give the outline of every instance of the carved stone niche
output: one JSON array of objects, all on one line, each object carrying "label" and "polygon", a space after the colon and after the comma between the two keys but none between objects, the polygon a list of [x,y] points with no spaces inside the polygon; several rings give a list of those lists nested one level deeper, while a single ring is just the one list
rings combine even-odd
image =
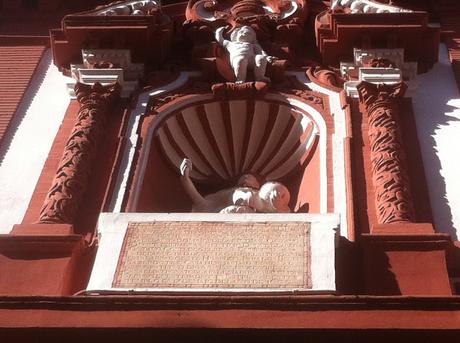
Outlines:
[{"label": "carved stone niche", "polygon": [[141,149],[129,197],[126,212],[189,212],[192,204],[181,184],[179,173],[179,167],[184,157],[190,158],[193,162],[193,169],[190,176],[201,194],[205,195],[235,186],[238,179],[245,174],[252,174],[259,178],[259,182],[276,181],[285,184],[291,194],[290,209],[294,212],[322,212],[325,199],[321,194],[321,189],[326,181],[320,177],[320,169],[325,170],[325,147],[320,148],[320,131],[315,117],[300,108],[291,105],[284,94],[268,94],[262,97],[248,98],[217,98],[211,95],[194,96],[192,101],[185,96],[175,99],[159,109],[159,114],[146,121],[142,130],[144,145]]},{"label": "carved stone niche", "polygon": [[[89,294],[130,293],[203,294],[261,294],[268,295],[317,292],[335,293],[335,250],[341,217],[327,211],[331,193],[327,170],[333,157],[327,138],[331,133],[322,114],[326,112],[323,96],[305,88],[270,92],[266,83],[216,84],[209,93],[209,84],[195,77],[187,80],[183,74],[177,80],[140,95],[131,122],[138,120],[139,124],[131,127],[119,174],[127,183],[119,186],[113,213],[102,213],[98,219],[99,247],[87,290]],[[185,156],[193,160],[193,168],[190,175],[202,196],[233,187],[241,175],[249,173],[258,177],[260,182],[270,180],[282,182],[291,192],[290,213],[190,213],[192,203],[182,186],[179,166]],[[158,95],[158,89],[165,89],[164,94]]]},{"label": "carved stone niche", "polygon": [[118,83],[122,89],[121,97],[129,97],[138,85],[138,80],[144,75],[144,64],[140,63],[132,63],[130,50],[126,49],[82,49],[82,64],[71,64],[71,74],[73,81],[67,83],[67,88],[70,95],[75,97],[74,88],[77,82],[93,85],[97,82],[103,85]]}]

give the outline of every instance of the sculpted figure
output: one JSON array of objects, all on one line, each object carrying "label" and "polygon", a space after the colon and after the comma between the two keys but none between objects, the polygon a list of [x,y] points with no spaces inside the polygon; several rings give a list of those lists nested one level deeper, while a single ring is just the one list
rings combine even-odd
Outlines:
[{"label": "sculpted figure", "polygon": [[282,213],[291,212],[288,205],[290,198],[289,190],[279,182],[267,182],[261,186],[255,177],[249,174],[243,175],[238,181],[235,187],[222,190],[204,197],[199,193],[189,176],[192,167],[192,163],[190,159],[184,159],[180,167],[181,178],[184,188],[191,199],[193,203],[192,212],[236,213],[249,213],[253,212],[270,213]]},{"label": "sculpted figure", "polygon": [[215,37],[218,43],[225,47],[229,53],[230,57],[230,63],[236,78],[236,83],[240,83],[245,82],[248,68],[253,69],[255,80],[258,81],[269,82],[270,80],[265,74],[267,63],[272,61],[275,57],[267,55],[260,45],[258,44],[255,31],[250,26],[243,26],[236,29],[232,32],[230,41],[223,38],[223,33],[224,27],[221,27],[216,30]]}]

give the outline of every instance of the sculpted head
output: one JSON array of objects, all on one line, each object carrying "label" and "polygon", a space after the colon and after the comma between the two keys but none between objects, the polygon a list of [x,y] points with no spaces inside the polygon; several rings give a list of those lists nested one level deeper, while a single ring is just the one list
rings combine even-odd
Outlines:
[{"label": "sculpted head", "polygon": [[256,33],[252,27],[248,26],[243,26],[235,29],[232,33],[230,37],[232,42],[241,42],[256,43],[257,41]]},{"label": "sculpted head", "polygon": [[286,212],[290,212],[289,204],[290,198],[290,193],[288,189],[282,184],[278,182],[266,182],[260,189],[259,193],[259,197],[267,201],[271,206],[271,212],[277,212],[281,213]]},{"label": "sculpted head", "polygon": [[260,184],[258,180],[254,175],[250,174],[244,174],[238,179],[237,186],[240,187],[249,187],[254,189],[258,189],[260,188]]}]

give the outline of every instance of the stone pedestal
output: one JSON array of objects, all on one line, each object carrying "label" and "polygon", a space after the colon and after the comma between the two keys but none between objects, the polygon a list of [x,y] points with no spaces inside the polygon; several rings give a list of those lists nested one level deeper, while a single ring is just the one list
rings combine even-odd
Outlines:
[{"label": "stone pedestal", "polygon": [[[366,234],[362,236],[363,268],[363,293],[371,295],[402,295],[419,296],[423,295],[438,296],[447,296],[452,295],[446,261],[446,252],[451,243],[449,235],[430,233],[426,232],[427,224],[389,224],[386,228],[380,226],[381,233]],[[415,234],[411,232],[419,232]]]},{"label": "stone pedestal", "polygon": [[81,289],[86,281],[86,271],[82,264],[82,260],[88,263],[88,254],[87,247],[81,235],[60,234],[55,232],[45,235],[37,235],[29,231],[24,234],[18,234],[14,231],[12,235],[0,235],[0,294],[4,295],[25,296],[37,295],[44,296],[54,296],[71,295]]}]

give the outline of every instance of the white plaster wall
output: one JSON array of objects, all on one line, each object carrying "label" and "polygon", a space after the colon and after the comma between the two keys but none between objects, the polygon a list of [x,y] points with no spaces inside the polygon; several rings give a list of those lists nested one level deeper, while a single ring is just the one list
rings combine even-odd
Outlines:
[{"label": "white plaster wall", "polygon": [[52,63],[52,55],[49,48],[44,54],[33,76],[30,84],[15,114],[12,124],[16,129],[12,135],[5,137],[4,145],[0,151],[0,233],[9,233],[13,225],[21,223],[41,172],[70,100],[66,90],[66,79]]},{"label": "white plaster wall", "polygon": [[460,160],[459,156],[460,144],[460,95],[456,85],[451,65],[449,61],[446,47],[442,44],[440,48],[439,62],[426,74],[419,75],[415,81],[419,87],[413,96],[413,104],[417,129],[427,180],[436,231],[450,234],[457,240],[460,236]]}]

